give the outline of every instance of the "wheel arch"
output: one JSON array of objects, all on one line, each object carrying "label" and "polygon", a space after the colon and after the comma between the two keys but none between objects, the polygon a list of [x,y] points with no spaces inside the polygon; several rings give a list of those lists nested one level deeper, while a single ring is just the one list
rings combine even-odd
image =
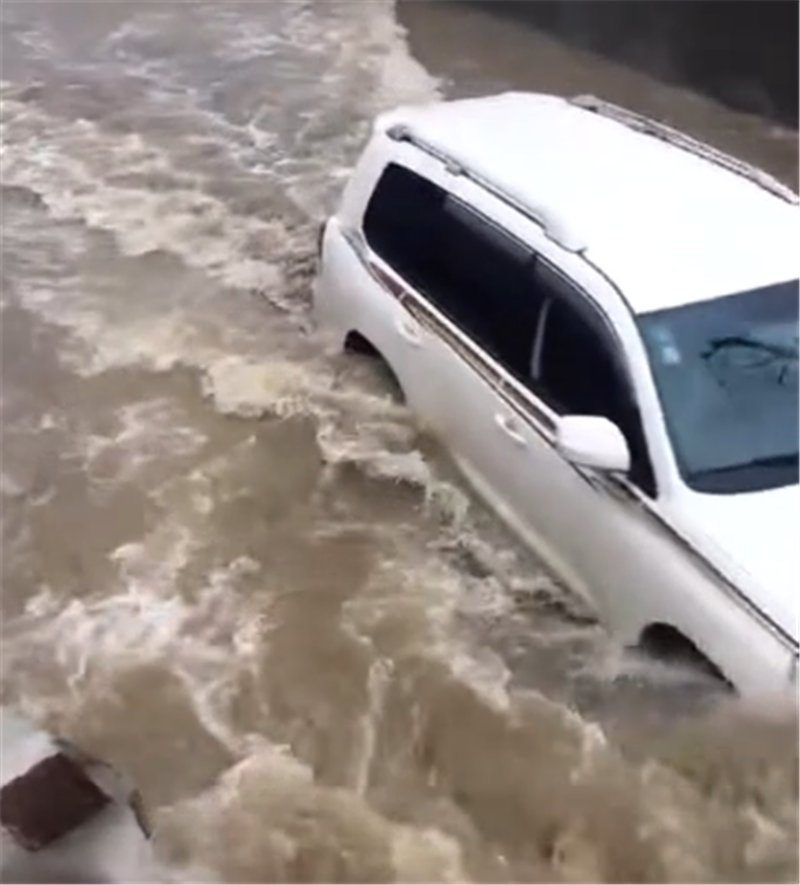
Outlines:
[{"label": "wheel arch", "polygon": [[403,403],[407,402],[404,388],[397,374],[382,352],[372,342],[369,338],[356,329],[350,329],[345,335],[343,343],[343,349],[345,353],[366,358],[375,361]]},{"label": "wheel arch", "polygon": [[720,668],[693,640],[677,627],[667,622],[656,621],[649,623],[641,630],[637,645],[645,653],[660,661],[690,666],[732,688],[732,684]]}]

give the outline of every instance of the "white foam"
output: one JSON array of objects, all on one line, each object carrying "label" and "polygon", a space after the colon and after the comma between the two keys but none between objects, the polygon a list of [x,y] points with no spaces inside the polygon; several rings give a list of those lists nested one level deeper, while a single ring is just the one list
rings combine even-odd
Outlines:
[{"label": "white foam", "polygon": [[343,611],[343,624],[370,645],[384,666],[397,666],[406,659],[418,657],[445,666],[459,682],[470,686],[482,702],[496,709],[508,709],[510,673],[502,660],[487,649],[477,649],[459,629],[459,618],[464,612],[467,578],[437,558],[421,556],[414,547],[405,545],[397,538],[397,558],[387,558],[358,596],[347,601]]},{"label": "white foam", "polygon": [[7,24],[12,25],[17,25],[13,30],[13,36],[15,41],[24,46],[29,56],[38,59],[51,59],[56,52],[56,42],[55,37],[50,28],[40,22],[37,28],[27,24],[15,22],[13,16],[14,11],[12,5],[3,17],[8,16]]},{"label": "white foam", "polygon": [[421,830],[409,827],[398,827],[392,832],[391,845],[391,854],[397,882],[410,883],[425,883],[436,882],[445,885],[470,882],[465,869],[463,856],[458,842],[440,831],[430,828]]},{"label": "white foam", "polygon": [[276,359],[266,362],[258,362],[247,360],[239,356],[227,356],[218,359],[205,370],[202,381],[203,393],[212,400],[216,409],[224,414],[252,418],[270,414],[286,417],[308,414],[313,410],[308,396],[316,388],[323,388],[328,383],[324,377],[315,377],[306,365]]},{"label": "white foam", "polygon": [[302,416],[313,417],[316,429],[316,438],[325,463],[333,469],[348,465],[355,466],[371,478],[399,482],[424,489],[430,509],[453,523],[463,522],[468,509],[468,497],[453,485],[439,479],[415,444],[416,430],[409,412],[386,395],[372,393],[355,384],[339,387],[331,367],[324,360],[300,363],[277,359],[261,362],[231,356],[219,359],[207,368],[203,377],[203,390],[220,412],[247,417],[272,415],[284,418]]},{"label": "white foam", "polygon": [[360,744],[351,755],[353,771],[350,776],[351,788],[356,795],[364,797],[369,787],[376,749],[380,724],[383,714],[387,691],[391,683],[393,668],[390,662],[377,656],[371,663],[367,680],[367,702],[360,718],[360,726],[357,733]]},{"label": "white foam", "polygon": [[315,782],[312,771],[283,748],[266,745],[228,770],[210,790],[158,813],[158,826],[165,844],[193,857],[203,880],[211,875],[228,881],[251,880],[260,875],[272,881],[287,881],[305,856],[311,858],[329,857],[346,874],[360,881],[382,856],[389,867],[385,872],[399,882],[468,882],[458,842],[435,829],[400,825],[383,817],[356,794]]},{"label": "white foam", "polygon": [[0,474],[0,494],[13,499],[17,499],[23,497],[27,491],[25,485],[19,481],[11,474],[3,470]]},{"label": "white foam", "polygon": [[[24,698],[26,708],[47,711],[90,700],[94,691],[102,694],[120,672],[155,663],[164,664],[184,682],[198,718],[205,728],[233,752],[248,746],[245,736],[232,733],[225,714],[227,698],[242,671],[252,667],[263,643],[264,620],[236,590],[239,582],[259,567],[245,556],[211,572],[203,584],[190,593],[179,591],[180,574],[194,554],[199,541],[197,533],[181,523],[163,523],[143,542],[124,545],[111,554],[118,570],[118,587],[112,592],[98,592],[84,598],[64,599],[45,586],[29,600],[24,615],[5,626],[2,653],[2,685],[14,684],[14,693]],[[72,697],[41,695],[45,687],[37,678],[43,667],[64,679]]]},{"label": "white foam", "polygon": [[83,452],[90,475],[96,483],[117,485],[121,482],[130,482],[141,477],[145,469],[153,463],[161,467],[167,462],[178,460],[197,453],[206,442],[206,437],[198,428],[189,425],[173,402],[166,398],[160,397],[123,406],[114,416],[112,429],[106,434],[91,434],[86,438]]},{"label": "white foam", "polygon": [[[61,118],[40,106],[19,86],[3,81],[1,115],[4,132],[1,172],[4,184],[27,188],[38,195],[54,218],[74,221],[111,234],[123,255],[139,256],[161,251],[175,256],[229,290],[258,291],[283,309],[302,309],[282,277],[286,264],[313,248],[313,222],[338,189],[362,137],[359,133],[377,111],[405,100],[429,100],[437,95],[437,83],[409,55],[390,2],[329,4],[311,11],[299,6],[270,10],[266,29],[244,9],[210,8],[204,24],[215,37],[208,49],[226,61],[259,58],[279,46],[293,64],[309,64],[308,106],[299,110],[297,133],[282,133],[287,121],[279,104],[267,95],[246,124],[235,124],[214,108],[180,55],[153,59],[146,47],[174,26],[166,12],[137,14],[105,40],[97,65],[107,78],[131,73],[151,78],[149,98],[159,116],[165,101],[195,128],[170,145],[155,132],[151,141],[141,133],[122,134],[90,120]],[[76,281],[69,298],[57,297],[65,286],[60,281],[49,296],[41,290],[28,294],[27,304],[77,333],[95,352],[86,371],[97,372],[116,365],[149,364],[161,369],[180,364],[207,364],[219,354],[198,331],[190,302],[171,307],[152,304],[151,311],[110,309],[103,299],[84,297],[85,281]],[[269,177],[277,192],[264,195],[294,198],[306,221],[281,213],[273,219],[239,214],[223,200],[206,192],[206,175],[186,162],[186,147],[209,139],[236,155],[254,148],[249,168],[262,164],[267,150],[273,169]],[[231,325],[223,302],[215,307],[217,325]],[[311,71],[322,62],[324,84]],[[347,119],[341,127],[328,125],[343,114]],[[168,183],[167,188],[149,186],[153,179]],[[291,175],[281,162],[291,160]]]},{"label": "white foam", "polygon": [[[208,196],[196,188],[199,180],[173,169],[167,155],[135,134],[121,135],[103,131],[94,122],[59,120],[30,102],[21,102],[4,94],[0,114],[4,130],[4,148],[0,168],[4,184],[28,189],[38,194],[56,220],[79,220],[90,228],[112,232],[123,255],[136,256],[162,250],[179,256],[190,267],[202,270],[228,288],[277,292],[282,288],[278,262],[284,229],[279,222],[272,223],[231,213],[220,200]],[[112,180],[123,175],[143,175],[167,171],[178,186],[163,193],[144,187],[114,185]],[[251,242],[261,242],[264,258],[255,258],[249,254]]]}]

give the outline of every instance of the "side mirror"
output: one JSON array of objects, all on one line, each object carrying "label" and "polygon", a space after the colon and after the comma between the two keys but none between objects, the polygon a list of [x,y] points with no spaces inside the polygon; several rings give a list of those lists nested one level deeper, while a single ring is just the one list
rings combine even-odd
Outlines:
[{"label": "side mirror", "polygon": [[566,460],[578,466],[593,468],[599,471],[627,473],[630,468],[630,454],[627,442],[619,428],[607,418],[598,416],[571,415],[563,417],[558,421],[556,431],[556,448]]}]

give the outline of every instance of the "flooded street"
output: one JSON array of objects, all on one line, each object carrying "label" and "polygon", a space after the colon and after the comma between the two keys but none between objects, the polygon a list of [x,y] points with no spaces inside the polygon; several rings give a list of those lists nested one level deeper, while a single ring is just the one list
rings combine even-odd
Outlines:
[{"label": "flooded street", "polygon": [[309,321],[317,226],[333,206],[376,112],[401,103],[522,88],[564,93],[593,92],[658,116],[758,163],[797,187],[797,134],[573,49],[476,6],[372,0],[177,1],[7,0],[2,4],[2,388],[2,638],[0,698],[114,763],[139,783],[150,816],[165,881],[290,882],[797,882],[797,723],[791,710],[741,708],[690,676],[625,658],[582,602],[553,582],[472,495],[433,440],[424,437],[372,367],[337,353]]}]

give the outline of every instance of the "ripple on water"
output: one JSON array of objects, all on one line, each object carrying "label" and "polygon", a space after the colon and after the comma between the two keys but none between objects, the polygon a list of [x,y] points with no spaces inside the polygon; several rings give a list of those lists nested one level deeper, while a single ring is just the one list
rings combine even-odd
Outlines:
[{"label": "ripple on water", "polygon": [[308,331],[307,308],[316,223],[332,205],[375,112],[403,101],[435,100],[440,85],[411,58],[389,2],[232,3],[221,4],[70,4],[5,4],[3,122],[3,592],[2,697],[120,765],[140,784],[153,817],[166,876],[185,881],[779,881],[795,876],[797,863],[797,726],[792,716],[725,706],[680,724],[685,684],[645,668],[627,693],[617,678],[628,666],[584,605],[550,579],[471,496],[449,463],[372,373],[332,353],[329,342]]}]

